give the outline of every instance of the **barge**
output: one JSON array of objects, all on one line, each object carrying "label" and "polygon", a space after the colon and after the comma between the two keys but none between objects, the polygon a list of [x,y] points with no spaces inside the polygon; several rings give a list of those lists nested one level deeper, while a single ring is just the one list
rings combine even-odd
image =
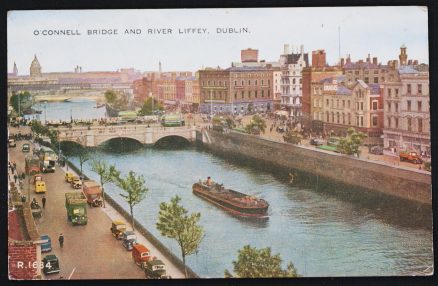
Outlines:
[{"label": "barge", "polygon": [[265,200],[251,196],[229,189],[224,188],[222,184],[213,183],[209,185],[201,181],[193,185],[193,193],[198,196],[218,206],[234,215],[248,217],[267,218],[267,212],[269,205]]}]

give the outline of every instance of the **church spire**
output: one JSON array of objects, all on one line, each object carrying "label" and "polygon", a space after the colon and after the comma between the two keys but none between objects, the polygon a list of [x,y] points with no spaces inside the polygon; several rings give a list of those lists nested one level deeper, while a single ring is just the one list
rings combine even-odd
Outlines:
[{"label": "church spire", "polygon": [[13,73],[16,77],[18,74],[18,69],[16,64],[14,61]]},{"label": "church spire", "polygon": [[161,75],[162,71],[162,65],[160,60],[159,62],[159,72]]}]

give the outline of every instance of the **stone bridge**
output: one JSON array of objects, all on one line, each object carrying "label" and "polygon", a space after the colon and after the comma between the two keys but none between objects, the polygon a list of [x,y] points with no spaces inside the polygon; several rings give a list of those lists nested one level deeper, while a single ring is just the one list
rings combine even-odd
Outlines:
[{"label": "stone bridge", "polygon": [[68,141],[75,142],[85,147],[95,147],[109,140],[116,138],[129,138],[137,141],[142,144],[153,145],[161,139],[167,137],[175,136],[185,138],[188,142],[192,142],[196,141],[196,127],[185,126],[179,127],[164,127],[158,126],[148,127],[148,125],[142,124],[128,124],[124,125],[92,126],[74,126],[71,128],[65,127],[53,128],[58,131],[58,139],[61,141]]}]

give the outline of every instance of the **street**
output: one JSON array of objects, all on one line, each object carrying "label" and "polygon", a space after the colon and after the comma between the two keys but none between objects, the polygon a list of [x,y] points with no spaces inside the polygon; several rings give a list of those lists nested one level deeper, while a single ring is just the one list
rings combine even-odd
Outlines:
[{"label": "street", "polygon": [[[120,216],[108,204],[106,209],[100,208],[88,207],[88,224],[84,226],[73,226],[67,220],[65,205],[65,192],[77,192],[64,179],[65,172],[57,166],[55,173],[43,174],[43,179],[46,183],[47,189],[45,196],[47,201],[42,218],[36,220],[36,224],[40,234],[48,234],[52,241],[52,249],[50,253],[58,256],[60,263],[61,272],[44,278],[49,279],[67,279],[74,272],[71,279],[144,279],[145,275],[141,268],[134,264],[130,252],[125,250],[120,241],[116,240],[110,233],[111,219]],[[9,161],[16,162],[18,173],[24,172],[24,159],[26,154],[32,154],[32,150],[28,153],[22,153],[21,148],[26,141],[17,141],[17,147],[9,149]],[[175,278],[182,278],[183,274],[166,259],[143,238],[139,236],[139,242],[150,248],[153,255],[163,260],[168,269],[168,274]],[[31,184],[30,189],[31,200],[34,196],[42,207],[41,199],[43,195],[35,193]],[[64,247],[60,248],[58,237],[61,232],[64,237]],[[27,178],[24,183],[23,195],[27,195]],[[19,128],[22,134],[26,133],[26,127]],[[42,253],[43,258],[48,253]],[[10,130],[15,133],[19,130]]]}]

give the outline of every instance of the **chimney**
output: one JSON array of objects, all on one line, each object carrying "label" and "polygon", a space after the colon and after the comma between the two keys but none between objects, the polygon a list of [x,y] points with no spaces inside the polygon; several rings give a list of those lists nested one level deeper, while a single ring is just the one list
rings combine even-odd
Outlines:
[{"label": "chimney", "polygon": [[343,67],[345,63],[345,59],[343,58],[341,58],[341,67]]},{"label": "chimney", "polygon": [[284,44],[284,54],[289,54],[289,44]]},{"label": "chimney", "polygon": [[378,64],[378,60],[377,57],[373,57],[373,64],[376,65]]},{"label": "chimney", "polygon": [[363,60],[361,60],[363,59],[359,60],[359,64],[363,64]]},{"label": "chimney", "polygon": [[303,49],[303,45],[300,45],[300,53],[302,56],[304,52]]},{"label": "chimney", "polygon": [[418,65],[418,60],[414,60],[413,63],[413,65]]},{"label": "chimney", "polygon": [[368,56],[366,60],[367,63],[370,63],[371,61],[370,54],[368,54]]},{"label": "chimney", "polygon": [[412,65],[412,60],[410,58],[408,61],[408,65]]},{"label": "chimney", "polygon": [[346,63],[348,64],[352,62],[351,61],[350,55],[347,55]]}]

